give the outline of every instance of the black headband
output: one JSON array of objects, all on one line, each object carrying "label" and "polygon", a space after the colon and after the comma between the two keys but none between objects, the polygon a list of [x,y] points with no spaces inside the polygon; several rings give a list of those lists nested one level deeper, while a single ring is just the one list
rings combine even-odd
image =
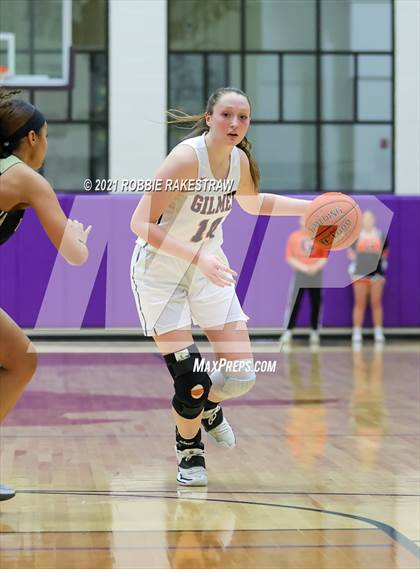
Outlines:
[{"label": "black headband", "polygon": [[44,115],[37,109],[33,106],[33,113],[26,123],[16,131],[10,135],[7,139],[2,142],[3,147],[7,147],[11,145],[25,136],[32,130],[36,132],[43,126],[46,121]]}]

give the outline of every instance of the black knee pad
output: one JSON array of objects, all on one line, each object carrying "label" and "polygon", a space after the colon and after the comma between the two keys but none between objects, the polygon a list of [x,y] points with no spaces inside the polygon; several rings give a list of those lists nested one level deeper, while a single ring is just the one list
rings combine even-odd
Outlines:
[{"label": "black knee pad", "polygon": [[170,373],[174,381],[175,394],[172,402],[175,409],[180,416],[187,419],[195,419],[201,412],[207,399],[212,383],[207,373],[203,371],[194,371],[194,366],[198,365],[202,359],[197,347],[194,344],[186,348],[172,354],[165,355],[164,357]]}]

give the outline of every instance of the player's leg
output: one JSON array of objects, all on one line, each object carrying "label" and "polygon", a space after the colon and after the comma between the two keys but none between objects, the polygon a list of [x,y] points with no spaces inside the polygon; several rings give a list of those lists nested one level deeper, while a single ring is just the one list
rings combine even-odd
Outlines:
[{"label": "player's leg", "polygon": [[[191,354],[197,353],[190,329],[176,330],[154,337],[156,344],[164,358],[174,381],[175,394],[173,404],[173,413],[177,428],[182,437],[189,439],[196,435],[201,423],[202,406],[201,397],[196,398],[187,392],[187,388],[192,388],[196,386],[196,377],[193,370],[196,357]],[[187,361],[188,365],[181,366],[182,361]],[[185,352],[188,348],[189,352]]]},{"label": "player's leg", "polygon": [[205,401],[207,400],[211,385],[211,380],[206,372],[196,371],[201,359],[200,354],[192,338],[191,330],[186,328],[154,336],[155,341],[164,358],[174,383],[174,396],[172,402],[172,410],[176,425],[176,450],[178,462],[178,472],[177,479],[180,484],[191,486],[201,486],[207,484],[207,477],[205,467],[204,446],[201,440],[201,423]]},{"label": "player's leg", "polygon": [[[12,409],[16,403],[25,387],[32,377],[36,369],[37,360],[35,350],[30,341],[15,323],[4,311],[0,309],[0,423]],[[13,497],[15,493],[11,488],[0,485],[0,501],[9,499]]]},{"label": "player's leg", "polygon": [[191,330],[191,316],[188,304],[188,284],[184,279],[188,266],[177,258],[156,254],[136,244],[133,255],[131,269],[132,287],[140,321],[146,335],[153,337],[165,361],[173,380],[173,413],[176,425],[176,448],[178,463],[178,482],[187,485],[205,485],[207,481],[204,457],[204,447],[201,441],[201,416],[211,383],[208,375],[194,371],[195,362],[201,358],[193,341]]},{"label": "player's leg", "polygon": [[23,390],[32,377],[36,369],[37,361],[35,350],[29,339],[16,324],[4,311],[0,309],[0,423],[12,409],[19,398]]},{"label": "player's leg", "polygon": [[383,332],[383,316],[382,299],[384,284],[384,279],[380,278],[378,279],[372,279],[370,290],[370,304],[372,313],[372,317],[374,325],[374,336],[375,342],[380,343],[384,342],[385,338]]},{"label": "player's leg", "polygon": [[244,320],[226,323],[223,327],[207,328],[205,332],[221,365],[210,375],[212,386],[203,416],[203,425],[208,434],[220,445],[231,448],[235,445],[235,438],[232,428],[224,416],[222,408],[219,403],[224,400],[245,394],[252,388],[255,382],[255,375],[251,344],[247,327]]},{"label": "player's leg", "polygon": [[358,344],[362,343],[362,326],[369,293],[369,283],[364,281],[357,281],[353,283],[354,302],[353,313],[353,330],[352,339],[353,343]]},{"label": "player's leg", "polygon": [[[255,375],[250,342],[247,328],[245,323],[248,319],[241,306],[233,286],[219,287],[209,281],[197,271],[194,275],[189,292],[189,304],[193,319],[206,334],[218,358],[225,358],[230,367],[235,360],[237,367],[225,381],[226,366],[210,373],[212,388],[204,410],[203,419],[203,425],[205,429],[219,444],[232,448],[235,444],[235,438],[232,430],[223,416],[223,412],[219,404],[225,398],[238,396],[241,391],[245,392],[249,390],[255,381]],[[228,260],[221,249],[218,254],[228,265]]]}]

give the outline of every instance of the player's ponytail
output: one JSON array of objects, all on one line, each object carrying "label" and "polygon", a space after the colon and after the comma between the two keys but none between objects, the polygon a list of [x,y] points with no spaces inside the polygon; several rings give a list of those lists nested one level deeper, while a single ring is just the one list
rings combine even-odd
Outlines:
[{"label": "player's ponytail", "polygon": [[[190,115],[182,111],[170,109],[167,113],[170,120],[166,121],[170,124],[181,128],[185,128],[191,130],[183,140],[201,135],[210,130],[205,119],[205,113],[197,115]],[[260,170],[251,150],[252,146],[248,139],[245,137],[237,146],[244,151],[248,158],[250,166],[250,173],[255,186],[256,191],[258,192],[260,180]],[[214,107],[217,102],[224,94],[235,93],[246,98],[250,106],[250,101],[248,97],[242,90],[232,87],[224,87],[216,90],[211,94],[207,102],[206,111],[209,115],[213,114]]]},{"label": "player's ponytail", "polygon": [[259,189],[260,181],[261,176],[259,167],[252,153],[252,145],[245,135],[245,137],[242,140],[237,146],[244,151],[248,158],[250,167],[250,171],[252,179],[254,183],[255,189],[258,193]]},{"label": "player's ponytail", "polygon": [[175,125],[180,128],[184,128],[190,130],[189,134],[182,140],[198,136],[209,130],[205,120],[205,115],[204,113],[197,115],[190,115],[179,110],[171,109],[167,111],[167,115],[171,119],[166,122],[171,125]]},{"label": "player's ponytail", "polygon": [[38,135],[45,121],[43,115],[32,105],[24,101],[12,98],[14,95],[19,93],[19,90],[10,90],[0,87],[0,158],[6,158],[12,154],[20,145],[22,139],[32,130]]}]

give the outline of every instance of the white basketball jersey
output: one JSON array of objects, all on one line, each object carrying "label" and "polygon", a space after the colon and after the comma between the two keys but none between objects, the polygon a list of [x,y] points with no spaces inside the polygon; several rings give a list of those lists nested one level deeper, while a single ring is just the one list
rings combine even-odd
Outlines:
[{"label": "white basketball jersey", "polygon": [[222,224],[232,209],[234,195],[239,185],[240,179],[240,154],[238,148],[234,147],[231,152],[229,172],[225,180],[216,180],[211,170],[204,134],[179,143],[189,145],[194,149],[198,160],[198,180],[189,181],[188,192],[184,187],[162,215],[158,223],[170,236],[197,246],[197,249],[204,247],[214,251],[223,244]]}]

